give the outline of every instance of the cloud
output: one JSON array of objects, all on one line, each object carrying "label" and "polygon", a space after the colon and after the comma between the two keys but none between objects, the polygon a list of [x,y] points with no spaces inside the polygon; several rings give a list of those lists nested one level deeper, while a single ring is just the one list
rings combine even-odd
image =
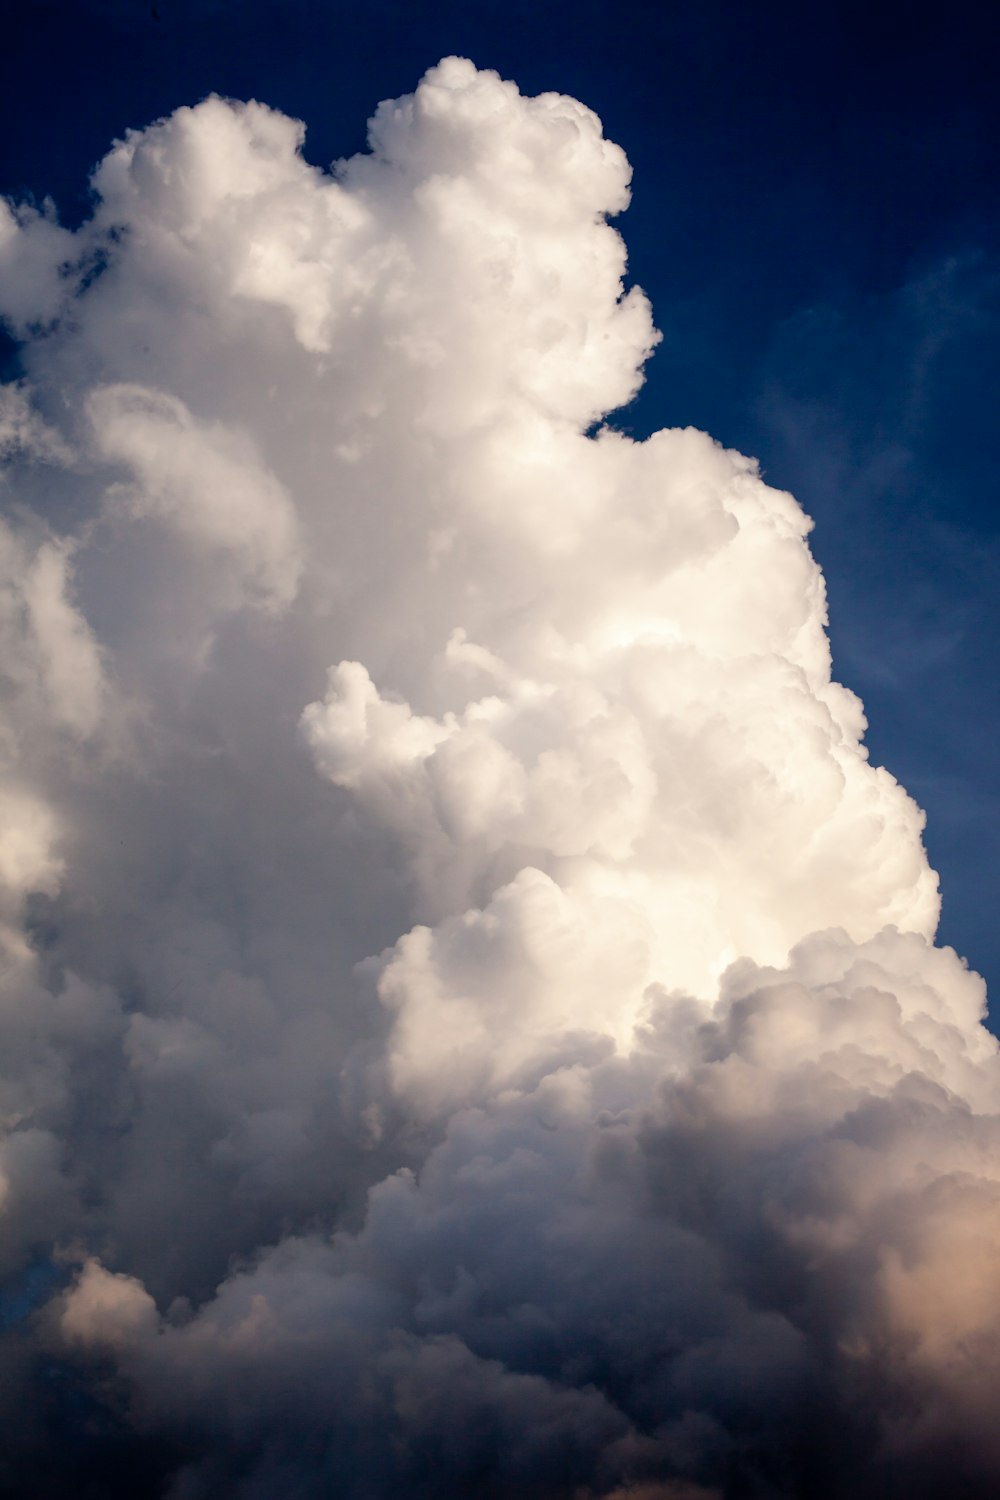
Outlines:
[{"label": "cloud", "polygon": [[229,560],[249,596],[271,609],[286,606],[295,595],[301,564],[298,556],[295,514],[290,499],[276,479],[256,462],[251,444],[221,427],[199,428],[182,402],[162,393],[131,385],[99,387],[88,399],[87,407],[100,457],[125,465],[135,476],[135,486],[111,486],[108,502],[134,518],[159,517],[215,562],[220,558]]},{"label": "cloud", "polygon": [[861,703],[831,676],[824,587],[797,501],[763,483],[754,462],[689,429],[634,442],[602,421],[635,393],[657,335],[609,218],[628,205],[628,163],[583,105],[551,94],[536,99],[454,57],[373,117],[369,151],[322,174],[302,160],[303,127],[264,106],[212,98],[120,140],[94,174],[94,216],[71,235],[50,215],[4,210],[5,317],[24,339],[23,376],[0,407],[10,521],[0,535],[0,630],[5,650],[0,908],[5,946],[2,1263],[10,1282],[5,1399],[18,1433],[3,1481],[15,1496],[88,1483],[94,1495],[429,1497],[648,1500],[884,1495],[993,1494],[1000,1465],[990,1412],[997,1373],[997,1057],[980,980],[934,938],[939,903],[916,805],[866,751]]}]

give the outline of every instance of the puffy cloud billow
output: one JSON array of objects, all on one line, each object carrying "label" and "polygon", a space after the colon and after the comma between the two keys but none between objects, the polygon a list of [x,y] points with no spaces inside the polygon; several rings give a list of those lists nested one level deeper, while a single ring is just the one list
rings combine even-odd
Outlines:
[{"label": "puffy cloud billow", "polygon": [[1000,1073],[981,982],[951,950],[933,946],[939,903],[916,805],[865,750],[862,705],[831,677],[823,583],[797,502],[763,483],[754,462],[689,429],[634,441],[603,421],[632,397],[657,337],[643,292],[624,289],[625,245],[608,220],[628,205],[629,165],[584,106],[554,94],[536,99],[454,57],[373,117],[369,151],[321,173],[302,158],[302,126],[265,106],[211,98],[120,140],[95,172],[93,217],[71,233],[47,210],[2,206],[2,314],[23,344],[19,379],[2,390],[0,937],[2,952],[2,1494],[230,1500],[845,1500],[996,1495],[1000,1472],[994,1396],[1000,1376]]}]

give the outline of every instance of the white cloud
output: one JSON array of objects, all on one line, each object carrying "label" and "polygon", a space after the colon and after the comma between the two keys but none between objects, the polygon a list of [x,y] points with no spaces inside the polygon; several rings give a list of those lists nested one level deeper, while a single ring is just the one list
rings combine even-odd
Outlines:
[{"label": "white cloud", "polygon": [[[368,152],[323,175],[301,158],[302,127],[269,108],[214,98],[124,137],[95,172],[95,216],[71,235],[50,215],[3,209],[4,313],[25,339],[25,378],[0,400],[11,522],[0,531],[3,1003],[4,1267],[16,1275],[65,1252],[84,1267],[16,1337],[67,1365],[96,1402],[112,1367],[129,1398],[116,1419],[144,1478],[174,1499],[281,1494],[689,1499],[760,1494],[935,1497],[946,1475],[971,1496],[993,1494],[999,1464],[989,1406],[1000,1363],[995,1297],[997,1059],[979,979],[933,941],[939,898],[921,843],[923,814],[864,748],[861,704],[831,676],[824,586],[796,500],[763,484],[755,463],[688,429],[636,441],[596,423],[631,397],[656,338],[643,292],[624,288],[625,245],[606,219],[628,205],[629,165],[587,108],[552,94],[536,99],[454,57],[432,69],[413,96],[379,106]],[[25,1396],[35,1415],[16,1473],[66,1491],[76,1416],[46,1438],[47,1400]]]},{"label": "white cloud", "polygon": [[294,509],[284,487],[259,462],[248,439],[217,424],[197,424],[181,400],[158,391],[131,385],[100,386],[86,402],[100,456],[126,466],[135,476],[134,486],[114,486],[109,493],[109,505],[132,517],[154,516],[171,525],[194,546],[203,548],[212,560],[229,559],[250,600],[271,608],[283,608],[294,598],[301,566]]}]

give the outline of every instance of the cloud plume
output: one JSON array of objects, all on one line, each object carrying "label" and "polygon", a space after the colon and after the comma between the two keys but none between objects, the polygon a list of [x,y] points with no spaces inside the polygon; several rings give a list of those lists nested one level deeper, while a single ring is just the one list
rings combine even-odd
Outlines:
[{"label": "cloud plume", "polygon": [[629,164],[584,105],[558,95],[524,98],[514,85],[452,57],[372,118],[369,151],[321,173],[302,158],[303,127],[265,106],[212,98],[119,140],[95,172],[93,217],[71,234],[51,214],[5,204],[0,222],[0,310],[22,343],[20,378],[0,393],[5,516],[0,534],[2,1075],[0,1217],[4,1493],[250,1500],[412,1496],[416,1500],[803,1500],[994,1495],[1000,1471],[992,1398],[1000,1375],[1000,1070],[980,979],[934,938],[939,906],[917,806],[866,751],[861,703],[831,676],[824,586],[798,502],[762,482],[756,463],[689,429],[633,441],[605,420],[634,396],[658,336],[610,219],[628,206]]}]

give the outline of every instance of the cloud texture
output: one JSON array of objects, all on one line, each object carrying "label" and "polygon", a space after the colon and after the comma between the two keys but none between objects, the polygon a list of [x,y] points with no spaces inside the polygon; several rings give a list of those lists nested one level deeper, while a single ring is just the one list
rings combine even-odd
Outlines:
[{"label": "cloud texture", "polygon": [[368,152],[321,174],[301,157],[302,126],[263,106],[211,98],[119,141],[95,172],[93,218],[71,234],[48,211],[2,206],[0,304],[23,345],[22,378],[2,391],[0,925],[3,971],[0,1184],[6,1494],[159,1495],[166,1499],[697,1500],[995,1494],[1000,1472],[993,1397],[1000,1374],[1000,1074],[980,979],[933,941],[939,905],[914,802],[865,752],[862,705],[831,677],[823,581],[796,500],[763,484],[754,462],[689,429],[635,442],[602,421],[634,395],[657,337],[643,293],[624,289],[625,245],[606,220],[628,204],[629,165],[585,107],[555,94],[534,98],[454,57],[374,115]]}]

